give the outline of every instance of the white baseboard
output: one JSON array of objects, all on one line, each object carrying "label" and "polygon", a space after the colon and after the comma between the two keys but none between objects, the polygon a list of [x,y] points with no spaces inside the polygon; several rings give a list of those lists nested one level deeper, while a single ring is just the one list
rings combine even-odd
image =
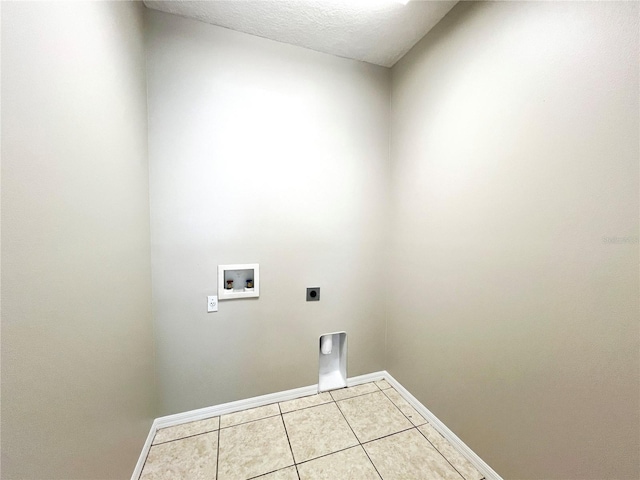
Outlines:
[{"label": "white baseboard", "polygon": [[154,420],[151,427],[143,447],[142,450],[131,477],[131,480],[138,480],[140,476],[154,437],[157,430],[157,428],[155,424],[156,420]]},{"label": "white baseboard", "polygon": [[370,382],[382,380],[387,375],[387,371],[381,371],[377,372],[371,373],[349,378],[347,380],[347,386],[350,387]]},{"label": "white baseboard", "polygon": [[[246,399],[161,417],[154,420],[131,478],[131,480],[138,480],[141,473],[155,434],[158,429],[205,419],[234,412],[298,398],[318,393],[318,384],[308,386]],[[380,371],[346,379],[349,387],[374,381],[385,379],[447,440],[485,476],[487,480],[501,480],[503,479],[431,412],[386,371]]]},{"label": "white baseboard", "polygon": [[427,408],[419,401],[394,378],[389,373],[385,371],[385,378],[401,395],[408,402],[462,455],[468,460],[484,475],[487,480],[502,480],[502,477],[498,474],[484,461]]}]

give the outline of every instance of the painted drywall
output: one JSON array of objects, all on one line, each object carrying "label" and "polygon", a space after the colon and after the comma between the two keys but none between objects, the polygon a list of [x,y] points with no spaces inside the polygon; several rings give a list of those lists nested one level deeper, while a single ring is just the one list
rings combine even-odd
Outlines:
[{"label": "painted drywall", "polygon": [[2,479],[113,479],[130,477],[155,414],[151,305],[144,35],[143,6],[134,2],[2,2]]},{"label": "painted drywall", "polygon": [[391,146],[392,172],[391,203],[392,261],[386,369],[419,399],[504,478],[561,479],[639,478],[639,349],[638,261],[639,87],[638,2],[473,2],[458,4],[392,71]]},{"label": "painted drywall", "polygon": [[[161,415],[317,383],[319,335],[344,329],[348,334],[348,374],[352,376],[382,369],[384,360],[384,252],[388,190],[389,69],[327,55],[155,11],[148,11],[148,71],[149,145],[153,304]],[[207,313],[207,296],[217,292],[217,264],[260,263],[260,298],[220,301],[218,313]],[[307,286],[321,286],[321,302],[305,302]]]}]

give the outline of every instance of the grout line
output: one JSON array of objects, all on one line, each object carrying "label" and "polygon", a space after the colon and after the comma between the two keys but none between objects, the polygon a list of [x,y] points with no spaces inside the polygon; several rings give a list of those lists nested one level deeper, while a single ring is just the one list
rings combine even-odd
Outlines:
[{"label": "grout line", "polygon": [[288,433],[284,419],[279,402],[278,404],[278,408],[280,412],[280,415],[281,419],[285,432],[290,450],[292,458],[296,471],[299,480],[299,473],[297,467],[295,456],[293,451]]},{"label": "grout line", "polygon": [[145,466],[146,466],[149,454],[151,451],[151,450],[155,445],[153,444],[153,440],[157,434],[157,429],[152,440],[152,444],[149,446],[149,450],[146,455],[145,460],[139,474],[138,479],[139,480],[142,478],[142,475],[144,471]]},{"label": "grout line", "polygon": [[215,479],[217,480],[218,478],[218,473],[220,461],[220,433],[221,429],[219,427],[218,430],[218,438],[217,445],[216,464],[216,474]]},{"label": "grout line", "polygon": [[[280,403],[283,403],[294,400],[288,400],[284,402],[276,402],[258,407],[253,407],[228,414],[224,414],[219,416],[221,420],[219,421],[222,426],[222,416],[224,416],[251,410],[255,408],[260,408],[265,407],[271,405],[277,405],[280,412],[279,414],[268,415],[268,416],[231,425],[224,427],[220,426],[220,429],[225,429],[234,427],[240,425],[242,425],[260,420],[273,417],[279,415],[283,415],[302,410],[311,408],[333,402],[335,401],[328,391],[330,396],[331,400],[315,405],[299,408],[285,412],[282,412],[280,405]],[[347,398],[354,398],[358,396],[366,395],[366,393]],[[300,398],[305,398],[320,394],[314,394]],[[171,427],[164,427],[167,428],[173,428]],[[352,387],[346,387],[349,388],[354,388]],[[367,392],[370,393],[375,393],[373,392]],[[214,416],[210,418],[215,418]],[[187,423],[192,423],[191,421]]]},{"label": "grout line", "polygon": [[[414,410],[414,411],[426,422],[419,425],[415,425],[415,424],[402,410],[385,392],[385,390],[389,390],[390,389],[388,389],[382,390],[383,393],[388,400],[397,408],[414,427],[422,426],[426,423],[428,423],[427,420],[414,409],[407,402],[408,406]],[[395,392],[399,394],[397,391]]]},{"label": "grout line", "polygon": [[[338,409],[354,436],[354,437],[358,443],[354,445],[332,452],[325,454],[300,462],[298,463],[301,464],[306,463],[311,461],[331,455],[337,453],[356,447],[361,445],[357,436],[351,427],[336,401],[331,394],[331,390],[327,393],[329,393],[331,401],[327,403],[334,403]],[[351,388],[350,386],[345,388]],[[354,398],[353,396],[348,398]],[[362,396],[361,394],[357,396]]]},{"label": "grout line", "polygon": [[335,402],[337,407],[344,419],[347,424],[354,435],[354,436],[358,442],[359,445],[362,445],[357,435],[349,423],[346,417],[337,402]]},{"label": "grout line", "polygon": [[[289,466],[282,467],[256,476],[250,477],[246,480],[252,480],[259,479],[268,475],[293,467],[295,467],[295,465],[287,465]],[[299,480],[299,475],[298,478]]]},{"label": "grout line", "polygon": [[288,412],[283,412],[280,414],[284,415],[295,412],[303,410],[320,406],[330,403],[335,402],[332,398],[326,402],[321,403],[314,405],[307,406],[287,411]]},{"label": "grout line", "polygon": [[382,480],[382,476],[381,475],[371,458],[366,450],[362,444],[361,443],[360,447],[365,454],[376,472],[380,478]]},{"label": "grout line", "polygon": [[301,461],[295,465],[302,465],[318,459],[333,455],[334,454],[342,452],[350,449],[355,448],[362,445],[358,444],[353,445],[337,450],[336,451],[324,454],[305,460]]},{"label": "grout line", "polygon": [[[313,405],[303,407],[284,412],[280,409],[282,415],[284,415],[298,411],[316,407],[330,403],[335,403],[339,401],[348,400],[352,398],[360,397],[366,395],[373,393],[377,393],[375,391],[359,394],[349,397],[344,398],[339,400],[335,400],[331,394],[332,391],[328,391],[320,393],[328,393],[330,400],[325,402]],[[277,402],[279,407],[280,407],[280,403],[285,403],[289,401],[283,402]],[[364,384],[372,383],[375,385],[375,382],[368,382]],[[343,389],[353,388],[355,387],[346,387]],[[380,390],[378,391],[382,391],[377,385],[376,386]],[[303,398],[307,398],[310,396],[302,397]],[[320,394],[314,394],[319,396]],[[229,428],[228,426],[223,428]],[[359,385],[364,385],[363,383]],[[342,388],[338,390],[343,390]]]},{"label": "grout line", "polygon": [[[350,400],[348,399],[359,397],[370,394],[375,393],[378,391],[383,391],[373,382],[368,382],[373,384],[378,390],[359,394],[348,397],[342,398],[337,400],[331,395],[332,398],[334,402],[336,402],[346,400]],[[349,388],[355,388],[353,387],[346,387]]]},{"label": "grout line", "polygon": [[156,443],[151,445],[152,446],[161,445],[193,437],[206,434],[221,430],[218,428],[219,429],[210,430],[193,434],[185,435],[185,436]]},{"label": "grout line", "polygon": [[[381,479],[383,478],[382,477],[380,473],[368,454],[364,448],[363,443],[362,443],[349,423],[344,413],[340,408],[336,401],[336,405],[345,420],[345,421],[349,427],[352,431],[355,437],[358,442],[360,447],[364,452],[374,469],[380,478]],[[375,392],[369,392],[372,393],[377,393]],[[350,397],[353,398],[355,397]]]},{"label": "grout line", "polygon": [[[451,466],[462,478],[462,479],[466,480],[466,477],[459,471],[457,469],[440,450],[434,445],[420,429],[416,427],[418,431],[432,446]],[[447,440],[443,438],[445,441]]]},{"label": "grout line", "polygon": [[148,452],[142,467],[140,471],[140,473],[138,477],[138,480],[142,477],[142,473],[144,472],[144,469],[146,465],[148,459],[149,453],[150,452],[153,445],[151,445]]},{"label": "grout line", "polygon": [[220,428],[220,430],[225,429],[232,428],[241,425],[245,425],[249,423],[252,423],[257,421],[275,417],[282,414],[279,413],[277,414],[270,415],[256,419],[250,420],[243,422],[223,427]]},{"label": "grout line", "polygon": [[406,432],[412,429],[418,428],[412,425],[411,427],[392,433],[367,441],[362,443],[363,446],[370,443],[398,434]]}]

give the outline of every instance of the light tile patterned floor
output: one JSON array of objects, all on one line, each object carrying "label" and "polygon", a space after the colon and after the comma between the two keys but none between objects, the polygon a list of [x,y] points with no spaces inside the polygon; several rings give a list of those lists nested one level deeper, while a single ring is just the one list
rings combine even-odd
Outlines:
[{"label": "light tile patterned floor", "polygon": [[483,480],[483,475],[459,453],[385,380],[269,405],[158,430],[146,460],[140,480],[250,480],[436,480]]}]

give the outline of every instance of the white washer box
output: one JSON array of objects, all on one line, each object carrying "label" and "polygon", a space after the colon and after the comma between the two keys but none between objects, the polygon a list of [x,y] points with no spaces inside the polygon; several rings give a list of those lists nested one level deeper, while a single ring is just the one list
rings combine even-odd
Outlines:
[{"label": "white washer box", "polygon": [[[219,300],[223,300],[254,297],[259,297],[259,264],[255,263],[253,264],[242,264],[218,265],[218,294]],[[233,280],[233,289],[227,289],[227,280]],[[247,287],[247,280],[252,280],[254,287]]]}]

